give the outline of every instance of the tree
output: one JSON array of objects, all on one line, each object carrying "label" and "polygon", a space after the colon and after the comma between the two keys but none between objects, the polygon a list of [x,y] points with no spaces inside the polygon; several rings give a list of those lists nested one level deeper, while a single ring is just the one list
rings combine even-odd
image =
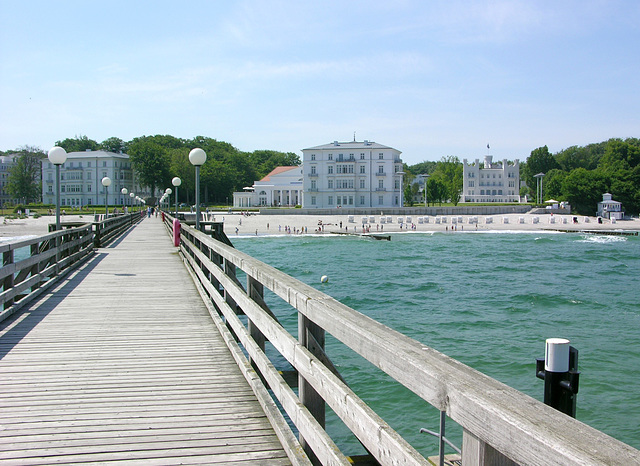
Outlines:
[{"label": "tree", "polygon": [[41,160],[46,156],[43,151],[35,147],[25,146],[16,151],[20,154],[15,159],[15,164],[9,169],[7,185],[7,191],[14,197],[20,199],[24,199],[25,203],[36,201],[40,199],[41,195]]},{"label": "tree", "polygon": [[81,135],[74,138],[67,138],[61,141],[58,141],[54,144],[63,148],[68,152],[82,152],[88,150],[93,150],[91,151],[99,150],[99,146],[97,142],[90,139],[86,136]]},{"label": "tree", "polygon": [[575,211],[584,215],[594,215],[597,209],[597,203],[602,200],[602,194],[608,191],[608,186],[606,177],[601,173],[597,171],[589,171],[583,168],[579,168],[572,171],[564,180],[562,184],[562,189],[564,197],[570,204]]},{"label": "tree", "polygon": [[135,139],[129,143],[129,153],[133,168],[141,185],[149,187],[153,197],[156,192],[156,187],[170,186],[171,182],[171,174],[170,170],[171,162],[166,149],[151,138],[143,137]]},{"label": "tree", "polygon": [[553,169],[557,169],[560,168],[554,157],[550,154],[547,145],[534,149],[527,160],[523,170],[522,171],[523,179],[532,190],[536,185],[535,175],[539,173],[546,173]]},{"label": "tree", "polygon": [[456,205],[457,205],[461,197],[463,181],[463,167],[458,158],[456,157],[450,156],[448,157],[443,157],[437,164],[432,176],[433,179],[438,181],[443,186],[438,189],[444,189],[444,193],[440,194],[440,200],[449,200]]},{"label": "tree", "polygon": [[116,153],[121,153],[119,152],[127,153],[128,148],[126,143],[121,139],[116,137],[112,137],[105,140],[100,143],[99,148],[105,151]]},{"label": "tree", "polygon": [[543,181],[544,185],[543,188],[543,192],[545,199],[549,199],[564,200],[563,183],[567,175],[567,173],[562,170],[558,169],[553,169],[546,173]]}]

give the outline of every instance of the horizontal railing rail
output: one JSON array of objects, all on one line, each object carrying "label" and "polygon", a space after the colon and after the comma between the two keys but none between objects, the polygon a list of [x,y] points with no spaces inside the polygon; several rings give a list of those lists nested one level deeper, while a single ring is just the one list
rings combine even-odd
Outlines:
[{"label": "horizontal railing rail", "polygon": [[[323,429],[325,401],[380,464],[428,464],[427,460],[390,427],[345,384],[323,351],[325,331],[329,333],[463,427],[462,463],[466,465],[487,464],[561,464],[565,465],[640,464],[639,451],[469,367],[360,313],[329,296],[193,228],[182,226],[180,248],[186,262],[196,277],[206,302],[221,316],[246,351],[253,367],[268,385],[299,432],[302,444],[315,462],[323,464],[346,464],[346,459]],[[298,340],[287,332],[269,310],[263,299],[264,287],[299,311]],[[299,373],[299,394],[292,391],[263,351],[266,339]],[[246,288],[236,278],[237,268],[247,275]],[[246,313],[247,323],[243,324],[236,315]],[[166,216],[167,228],[171,231],[171,216]]]}]

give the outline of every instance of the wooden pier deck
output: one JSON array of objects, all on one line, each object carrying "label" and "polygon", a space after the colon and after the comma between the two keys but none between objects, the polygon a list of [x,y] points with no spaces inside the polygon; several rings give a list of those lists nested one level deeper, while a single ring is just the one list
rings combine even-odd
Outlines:
[{"label": "wooden pier deck", "polygon": [[89,261],[55,288],[0,325],[0,465],[18,465],[122,462],[130,464],[289,464],[289,460],[262,408],[216,328],[189,275],[167,236],[160,218],[146,219],[109,247],[100,249]]}]

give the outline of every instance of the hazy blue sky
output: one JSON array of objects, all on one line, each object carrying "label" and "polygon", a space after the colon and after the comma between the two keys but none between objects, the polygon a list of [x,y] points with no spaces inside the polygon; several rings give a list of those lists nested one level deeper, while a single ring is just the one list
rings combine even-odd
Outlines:
[{"label": "hazy blue sky", "polygon": [[334,1],[135,1],[0,0],[0,151],[28,144],[47,150],[57,140],[82,134],[99,142],[112,136],[127,140],[140,135],[165,134],[186,138],[202,135],[226,141],[243,150],[270,149],[300,153],[300,149],[339,140],[371,140],[402,150],[405,162],[411,164],[448,155],[472,159],[486,155],[488,142],[495,158],[526,159],[532,149],[547,144],[552,152],[574,145],[583,145],[616,137],[640,137],[640,1],[455,1],[400,0]]}]

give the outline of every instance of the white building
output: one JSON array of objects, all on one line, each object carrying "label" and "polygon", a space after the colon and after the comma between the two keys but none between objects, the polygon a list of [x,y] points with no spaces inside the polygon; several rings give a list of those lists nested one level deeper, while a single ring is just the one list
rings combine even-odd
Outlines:
[{"label": "white building", "polygon": [[618,201],[613,200],[611,193],[604,193],[602,201],[598,203],[597,216],[605,218],[614,218],[617,220],[624,219],[624,212],[622,209],[622,203]]},{"label": "white building", "polygon": [[300,205],[302,201],[303,172],[301,166],[279,166],[259,181],[255,181],[253,186],[244,188],[245,192],[233,192],[233,205],[237,208],[245,208],[261,206],[293,206]]},{"label": "white building", "polygon": [[[128,193],[125,197],[120,191],[123,187],[141,197],[146,196],[147,192],[142,192],[135,179],[128,154],[89,150],[85,152],[72,152],[68,153],[66,162],[60,168],[60,198],[61,206],[81,207],[93,205],[105,205],[105,189],[100,181],[107,176],[113,181],[108,190],[108,205],[131,205],[132,200]],[[44,204],[56,204],[56,173],[55,166],[45,158],[42,162],[42,196]]]},{"label": "white building", "polygon": [[302,208],[369,207],[402,207],[402,161],[398,150],[370,141],[360,142],[337,142],[303,149],[304,182]]},{"label": "white building", "polygon": [[15,204],[19,203],[19,200],[10,195],[7,189],[9,176],[9,171],[15,164],[15,158],[19,156],[18,154],[11,154],[13,155],[0,156],[0,206],[3,206],[8,203]]},{"label": "white building", "polygon": [[502,203],[509,203],[520,202],[519,189],[520,182],[519,171],[519,161],[517,158],[513,163],[509,163],[505,158],[502,162],[493,163],[491,155],[486,155],[482,165],[477,158],[473,164],[468,164],[466,159],[463,160],[463,191],[461,197],[461,202],[470,202],[489,203],[493,202]]}]

